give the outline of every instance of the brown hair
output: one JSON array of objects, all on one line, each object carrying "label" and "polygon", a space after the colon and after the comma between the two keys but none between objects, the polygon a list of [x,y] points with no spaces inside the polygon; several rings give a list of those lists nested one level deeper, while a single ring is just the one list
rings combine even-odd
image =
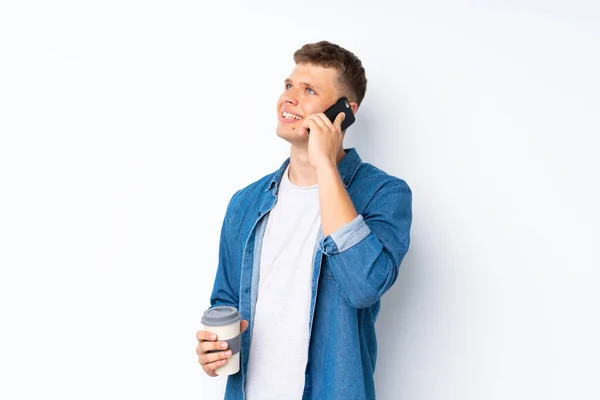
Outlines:
[{"label": "brown hair", "polygon": [[307,63],[327,68],[332,67],[338,70],[338,80],[341,85],[343,90],[347,92],[350,101],[355,101],[359,106],[365,96],[367,81],[365,71],[360,60],[351,52],[336,44],[331,43],[327,41],[319,41],[321,42],[306,44],[294,53],[294,60],[296,64]]}]

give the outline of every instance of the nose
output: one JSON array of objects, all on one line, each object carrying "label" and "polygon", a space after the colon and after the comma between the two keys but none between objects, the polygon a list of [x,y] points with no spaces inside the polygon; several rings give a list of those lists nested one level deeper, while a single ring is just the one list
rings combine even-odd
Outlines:
[{"label": "nose", "polygon": [[298,97],[292,88],[291,90],[285,91],[282,97],[283,97],[284,104],[285,103],[292,104],[290,105],[297,106],[298,104]]}]

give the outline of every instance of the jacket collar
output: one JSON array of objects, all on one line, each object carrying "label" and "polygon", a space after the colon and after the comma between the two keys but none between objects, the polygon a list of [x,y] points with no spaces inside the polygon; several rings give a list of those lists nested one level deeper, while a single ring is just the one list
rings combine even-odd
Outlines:
[{"label": "jacket collar", "polygon": [[[346,188],[350,185],[362,161],[358,153],[355,148],[343,149],[347,153],[340,161],[338,164],[338,171],[343,183]],[[275,187],[275,192],[276,194],[278,185],[281,180],[283,174],[290,162],[290,158],[288,158],[274,174],[266,190],[268,191]]]}]

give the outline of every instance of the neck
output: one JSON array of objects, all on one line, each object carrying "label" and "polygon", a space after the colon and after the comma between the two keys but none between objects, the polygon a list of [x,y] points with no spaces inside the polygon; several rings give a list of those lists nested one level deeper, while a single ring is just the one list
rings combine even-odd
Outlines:
[{"label": "neck", "polygon": [[[289,180],[297,186],[312,186],[317,184],[317,177],[316,172],[310,163],[309,159],[307,146],[299,147],[292,144],[290,154]],[[336,163],[339,163],[346,153],[341,147],[338,152]]]}]

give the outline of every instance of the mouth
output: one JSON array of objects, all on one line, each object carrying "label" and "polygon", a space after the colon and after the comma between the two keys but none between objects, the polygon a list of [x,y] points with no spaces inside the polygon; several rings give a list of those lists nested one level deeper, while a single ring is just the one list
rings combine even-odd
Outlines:
[{"label": "mouth", "polygon": [[281,114],[281,119],[292,122],[295,121],[301,120],[302,118],[301,116],[289,112],[283,111]]}]

